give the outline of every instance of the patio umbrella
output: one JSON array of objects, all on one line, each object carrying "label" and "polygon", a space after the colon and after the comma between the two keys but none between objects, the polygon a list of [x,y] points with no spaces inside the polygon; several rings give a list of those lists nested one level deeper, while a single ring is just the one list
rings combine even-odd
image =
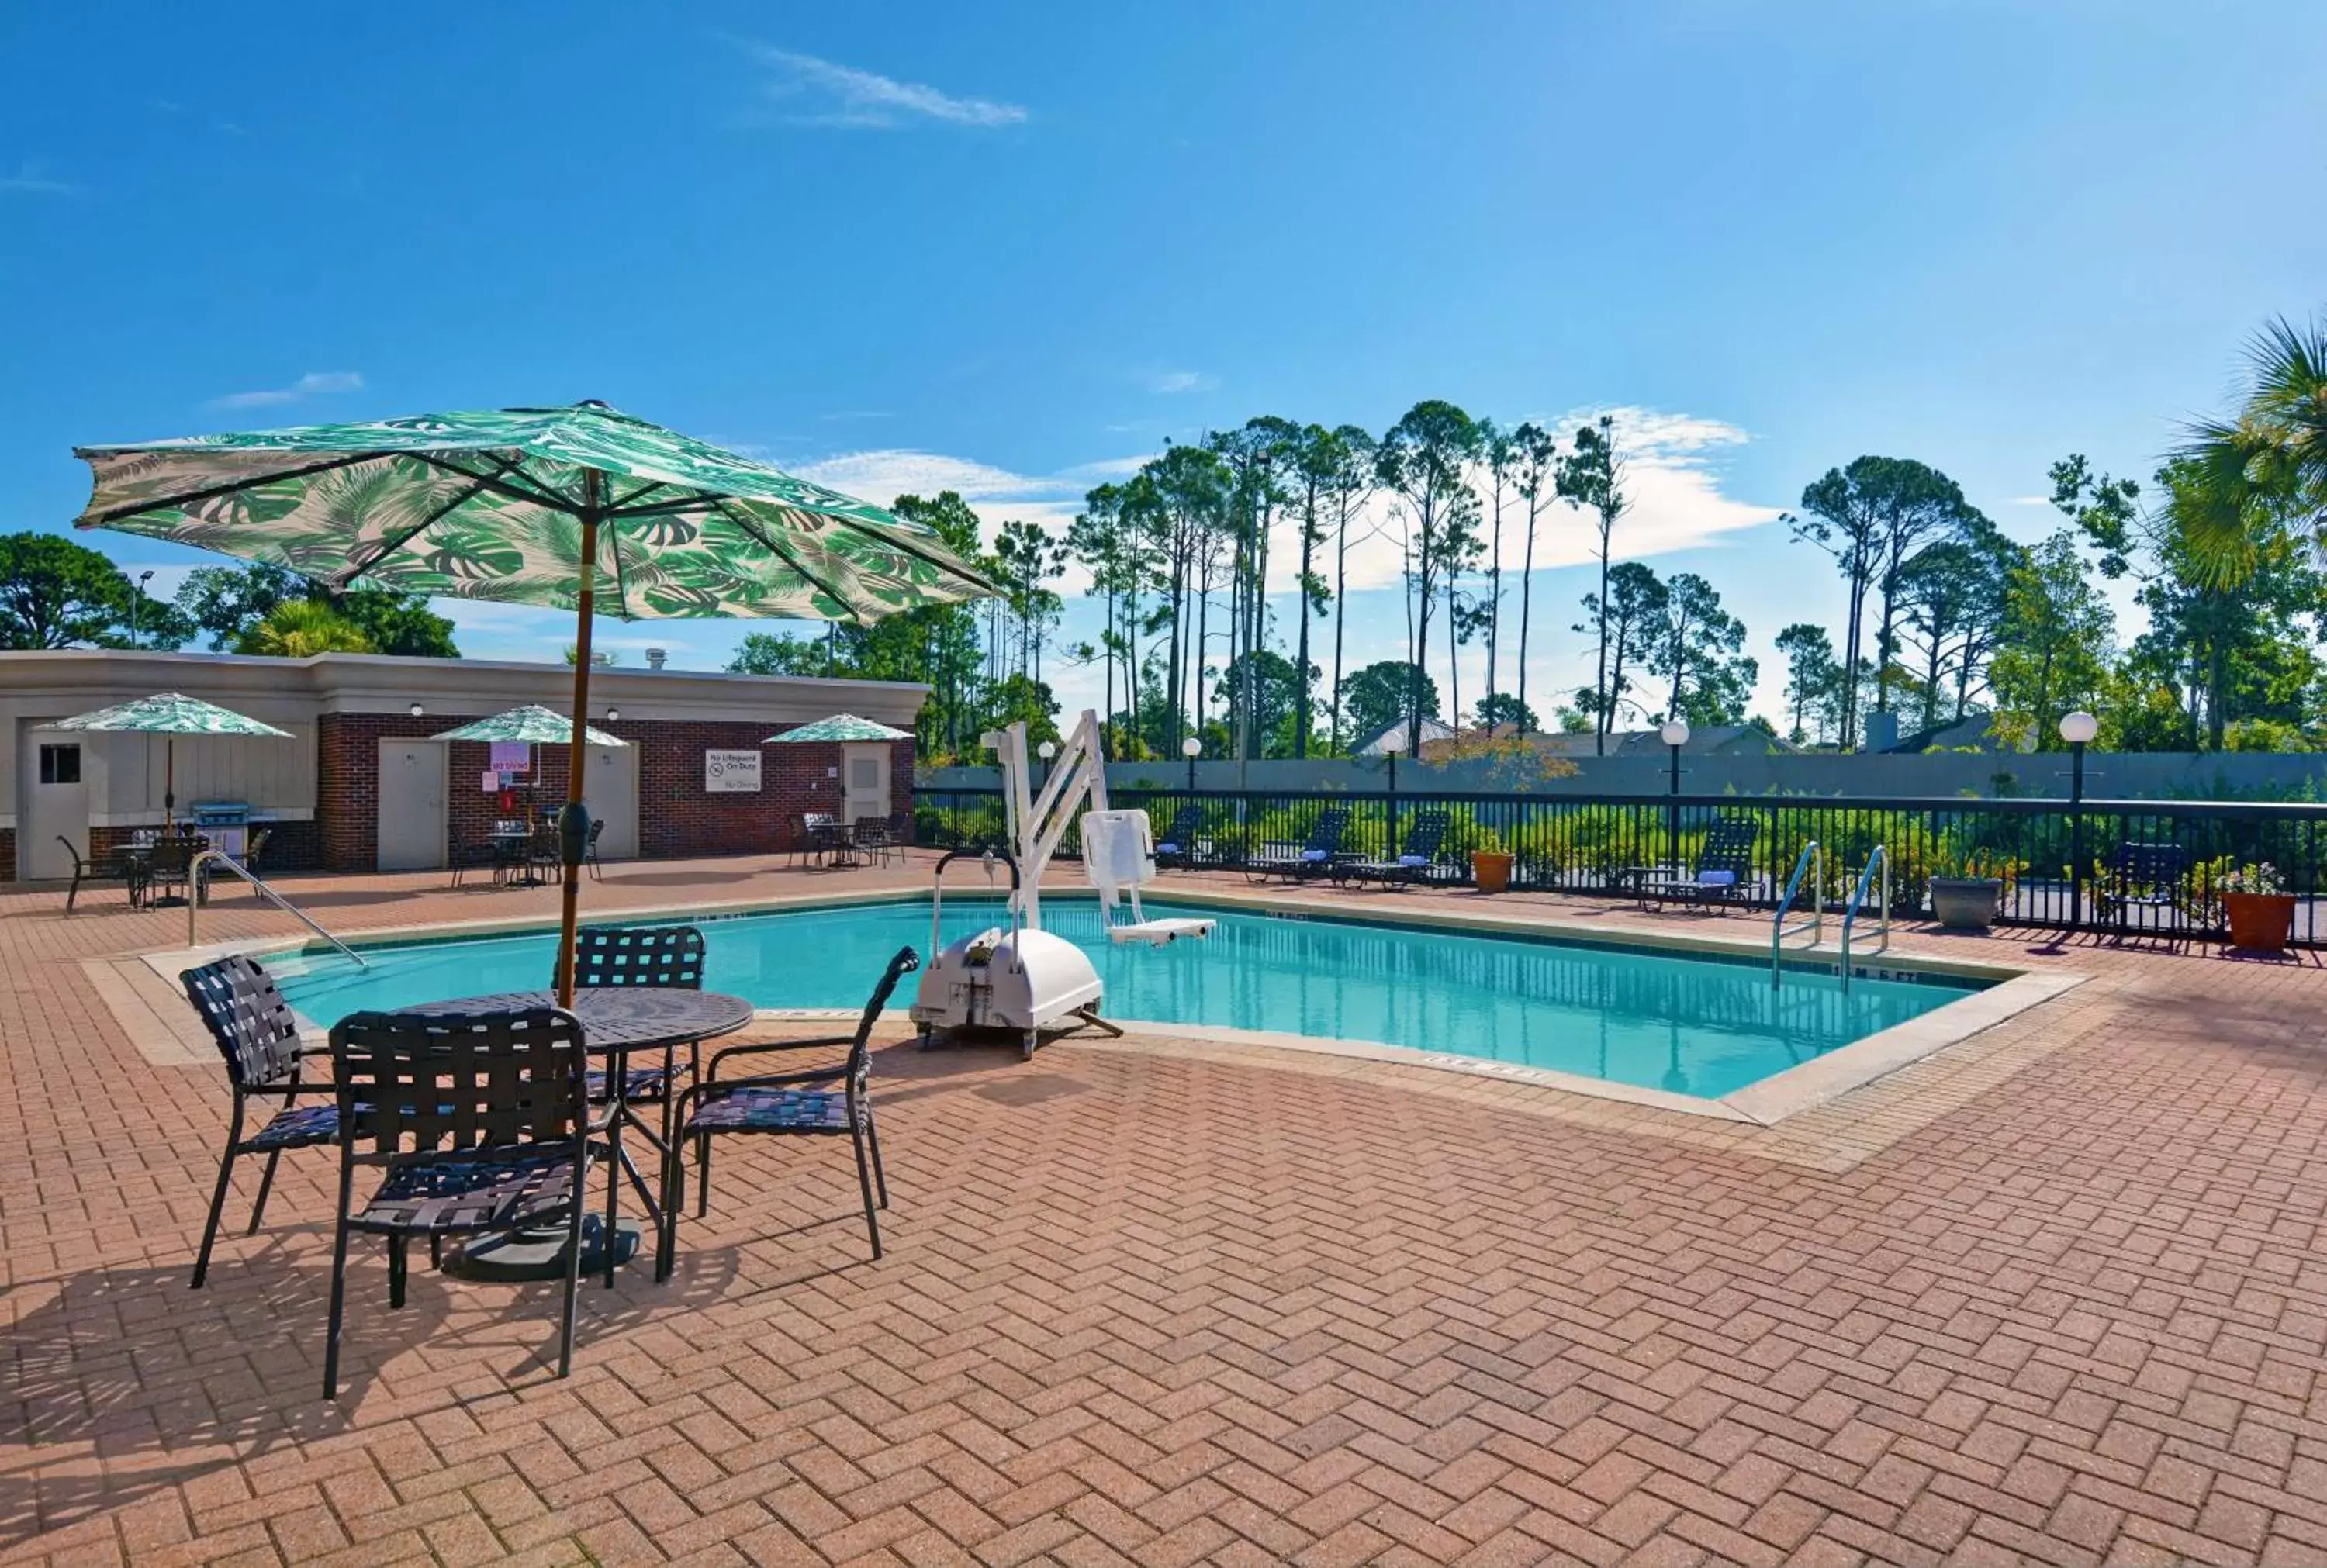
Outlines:
[{"label": "patio umbrella", "polygon": [[[435,740],[515,743],[521,742],[528,746],[527,797],[528,818],[532,814],[536,798],[534,779],[537,770],[532,765],[531,746],[571,741],[573,722],[543,705],[525,705],[435,735]],[[626,747],[629,742],[585,724],[583,729],[584,741],[593,746]]]},{"label": "patio umbrella", "polygon": [[577,615],[568,803],[563,823],[564,880],[557,992],[569,1002],[583,839],[581,748],[591,667],[592,613],[602,606],[624,618],[724,616],[871,621],[902,610],[995,594],[995,587],[927,532],[874,507],[592,401],[568,406],[477,412],[77,448],[94,471],[94,495],[78,523],[159,537],[287,567],[338,590],[361,583],[430,594],[571,608]]},{"label": "patio umbrella", "polygon": [[159,694],[38,726],[44,730],[159,734],[167,738],[165,763],[164,829],[170,826],[174,807],[174,739],[179,735],[229,735],[264,738],[292,738],[286,731],[215,705],[177,693]]},{"label": "patio umbrella", "polygon": [[807,723],[766,738],[762,744],[803,742],[857,742],[894,741],[912,739],[911,733],[844,713]]},{"label": "patio umbrella", "polygon": [[[526,705],[435,735],[434,740],[541,743],[570,742],[575,727],[571,720],[541,705]],[[585,724],[582,731],[587,745],[620,747],[630,744],[619,737]]]}]

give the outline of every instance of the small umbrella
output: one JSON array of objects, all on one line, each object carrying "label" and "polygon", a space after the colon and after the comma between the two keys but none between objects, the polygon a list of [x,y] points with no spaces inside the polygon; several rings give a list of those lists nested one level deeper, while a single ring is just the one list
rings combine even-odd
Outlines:
[{"label": "small umbrella", "polygon": [[[435,740],[516,743],[537,744],[569,742],[575,729],[571,721],[542,705],[525,705],[433,736]],[[626,747],[629,742],[585,724],[582,729],[584,741],[593,746]],[[530,752],[528,771],[528,813],[533,812],[535,769],[530,765]]]},{"label": "small umbrella", "polygon": [[566,406],[507,409],[78,448],[93,471],[94,494],[78,523],[158,537],[287,567],[339,590],[363,583],[423,593],[569,608],[578,615],[557,993],[569,1003],[584,826],[580,750],[590,676],[592,617],[603,592],[609,611],[627,618],[723,616],[870,621],[907,609],[995,595],[995,587],[927,530],[863,502],[593,401]]},{"label": "small umbrella", "polygon": [[[526,705],[432,736],[434,740],[499,742],[555,743],[569,742],[574,732],[573,721],[541,705]],[[618,748],[630,743],[619,737],[585,724],[582,730],[586,744]]]},{"label": "small umbrella", "polygon": [[170,826],[174,807],[174,738],[179,735],[226,735],[266,738],[291,738],[288,732],[225,708],[177,693],[159,694],[38,726],[42,729],[93,733],[131,733],[167,736],[165,761],[164,827]]},{"label": "small umbrella", "polygon": [[843,713],[807,723],[766,738],[762,743],[889,742],[911,739],[911,733]]}]

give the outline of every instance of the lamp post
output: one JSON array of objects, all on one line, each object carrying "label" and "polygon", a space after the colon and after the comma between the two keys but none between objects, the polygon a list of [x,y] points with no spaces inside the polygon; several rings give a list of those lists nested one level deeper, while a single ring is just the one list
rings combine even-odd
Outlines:
[{"label": "lamp post", "polygon": [[1659,728],[1659,737],[1668,748],[1669,759],[1668,824],[1668,854],[1677,870],[1679,865],[1679,808],[1677,801],[1679,792],[1681,751],[1690,737],[1690,727],[1685,721],[1676,717],[1666,721]]},{"label": "lamp post", "polygon": [[1059,748],[1054,741],[1046,740],[1038,744],[1037,752],[1042,763],[1041,785],[1047,785],[1052,761]]},{"label": "lamp post", "polygon": [[1388,792],[1395,794],[1397,786],[1396,767],[1397,757],[1405,748],[1406,739],[1402,730],[1394,729],[1383,736],[1378,745],[1388,761]]},{"label": "lamp post", "polygon": [[1195,789],[1195,764],[1202,751],[1201,741],[1196,736],[1191,735],[1183,739],[1181,749],[1186,762],[1187,792],[1192,795]]},{"label": "lamp post", "polygon": [[2079,928],[2082,920],[2082,883],[2084,876],[2084,837],[2081,807],[2083,791],[2085,749],[2098,733],[2098,720],[2091,713],[2078,709],[2062,716],[2057,728],[2061,738],[2071,749],[2070,795],[2070,929]]},{"label": "lamp post", "polygon": [[154,574],[153,568],[140,573],[137,581],[137,595],[132,605],[131,619],[132,647],[142,647],[142,610],[147,596],[146,585]]}]

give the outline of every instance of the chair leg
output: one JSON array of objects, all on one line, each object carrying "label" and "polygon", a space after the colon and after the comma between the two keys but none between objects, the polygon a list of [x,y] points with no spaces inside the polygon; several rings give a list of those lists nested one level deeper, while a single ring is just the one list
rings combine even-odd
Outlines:
[{"label": "chair leg", "polygon": [[684,1178],[681,1143],[666,1136],[660,1173],[660,1215],[658,1228],[654,1278],[659,1284],[667,1281],[674,1270],[678,1208],[684,1198]]},{"label": "chair leg", "polygon": [[[583,1239],[583,1223],[589,1162],[585,1148],[575,1174],[569,1214],[569,1233],[561,1326],[557,1375],[561,1379],[570,1375],[578,1293],[579,1268]],[[610,1260],[613,1255],[612,1235],[604,1242]],[[619,1170],[609,1169],[610,1182],[620,1181]]]},{"label": "chair leg", "polygon": [[280,1148],[270,1152],[265,1166],[246,1236],[255,1235],[259,1227],[281,1153]]},{"label": "chair leg", "polygon": [[860,1182],[860,1188],[874,1258],[876,1262],[883,1255],[877,1223],[876,1209],[864,1137],[861,1131],[852,1130],[852,1140]]},{"label": "chair leg", "polygon": [[408,1266],[408,1237],[399,1234],[390,1237],[388,1243],[389,1304],[391,1310],[400,1310],[406,1303]]},{"label": "chair leg", "polygon": [[[601,1243],[603,1264],[603,1288],[611,1290],[615,1284],[617,1222],[618,1204],[624,1170],[620,1155],[620,1122],[609,1129],[607,1199]],[[621,1084],[612,1073],[627,1074],[627,1057],[617,1055],[610,1059],[610,1086],[619,1107],[621,1102]],[[577,1252],[581,1244],[578,1229],[574,1245]]]},{"label": "chair leg", "polygon": [[80,875],[77,867],[69,887],[67,903],[65,912],[69,915],[72,913],[80,881]]},{"label": "chair leg", "polygon": [[201,1289],[204,1283],[214,1241],[229,1187],[231,1170],[237,1155],[241,1128],[241,1100],[238,1096],[229,1134],[227,1145],[222,1156],[213,1198],[192,1274],[191,1288]]},{"label": "chair leg", "polygon": [[872,1165],[880,1207],[886,1209],[890,1201],[885,1184],[885,1177],[877,1136],[877,1127],[868,1106],[865,1120],[865,1134],[870,1151]]},{"label": "chair leg", "polygon": [[698,1169],[697,1218],[706,1217],[710,1181],[710,1157],[711,1141],[708,1134],[698,1134],[696,1140]]},{"label": "chair leg", "polygon": [[430,1261],[432,1269],[441,1269],[443,1261],[442,1252],[443,1239],[441,1233],[432,1233],[429,1245],[430,1250]]},{"label": "chair leg", "polygon": [[343,1165],[335,1227],[335,1237],[324,1365],[324,1396],[327,1401],[336,1400],[340,1343],[343,1319],[346,1267],[349,1236],[347,1210],[350,1190],[350,1171]]}]

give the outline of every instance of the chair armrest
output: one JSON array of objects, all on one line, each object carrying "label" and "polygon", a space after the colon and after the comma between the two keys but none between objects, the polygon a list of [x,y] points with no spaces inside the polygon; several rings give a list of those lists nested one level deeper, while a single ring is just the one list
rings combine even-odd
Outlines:
[{"label": "chair armrest", "polygon": [[714,1053],[706,1068],[705,1076],[706,1083],[715,1078],[720,1063],[731,1057],[748,1054],[854,1045],[854,1034],[839,1035],[743,1044],[724,1049]]}]

